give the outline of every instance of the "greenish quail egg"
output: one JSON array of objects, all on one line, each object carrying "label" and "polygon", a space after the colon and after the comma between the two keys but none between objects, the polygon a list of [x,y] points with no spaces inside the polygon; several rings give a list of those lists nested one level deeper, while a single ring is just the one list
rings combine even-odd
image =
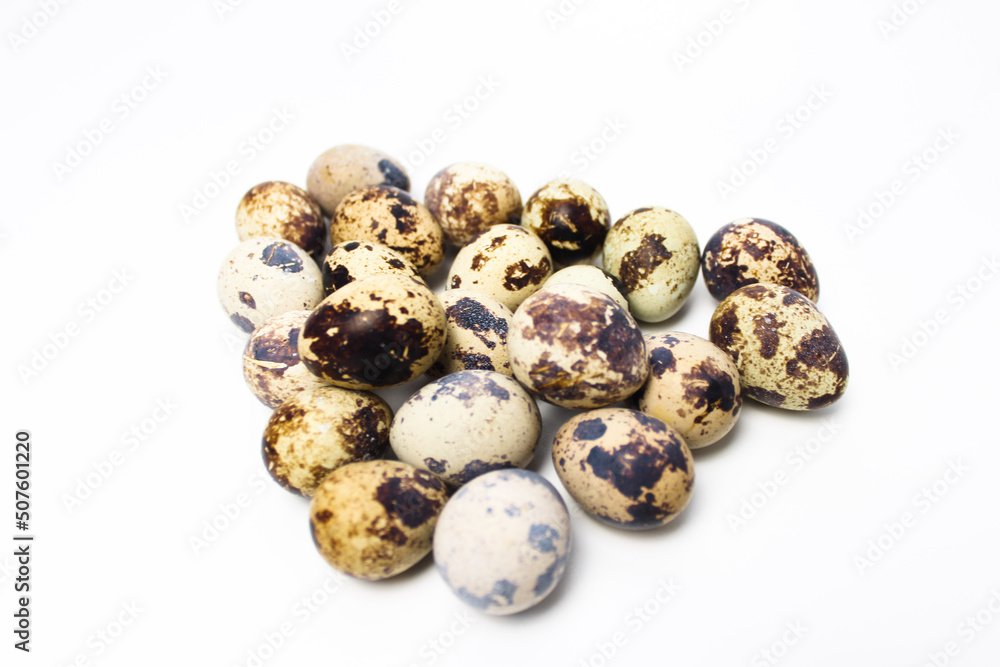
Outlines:
[{"label": "greenish quail egg", "polygon": [[437,295],[445,310],[447,322],[447,336],[443,350],[435,362],[427,372],[428,377],[436,378],[463,370],[483,370],[496,371],[512,377],[507,346],[507,338],[510,320],[513,316],[510,310],[496,299],[485,294],[463,289],[456,289],[443,292]]},{"label": "greenish quail egg", "polygon": [[543,242],[533,233],[517,225],[499,224],[490,227],[458,252],[450,269],[447,284],[451,289],[464,288],[484,293],[495,298],[510,310],[515,311],[522,301],[535,292],[552,274],[552,260]]},{"label": "greenish quail egg", "polygon": [[242,198],[236,211],[236,228],[240,242],[255,237],[275,237],[282,238],[298,245],[313,257],[321,256],[327,232],[322,212],[317,202],[304,190],[290,183],[278,181],[269,181],[254,186]]},{"label": "greenish quail egg", "polygon": [[449,374],[420,389],[400,407],[392,424],[390,436],[392,448],[400,460],[432,472],[451,484],[459,486],[491,470],[526,466],[532,459],[541,429],[541,418],[533,397],[514,379],[496,372],[483,370],[469,370]]},{"label": "greenish quail egg", "polygon": [[794,289],[816,303],[819,295],[819,283],[817,274],[809,255],[794,236],[786,228],[767,220],[755,218],[741,218],[719,229],[706,244],[702,260],[702,273],[705,284],[716,299],[723,299],[739,287],[760,282],[779,284]]},{"label": "greenish quail egg", "polygon": [[243,352],[243,372],[246,383],[257,398],[266,405],[273,408],[302,391],[327,384],[311,373],[301,362],[298,353],[298,340],[301,328],[312,311],[298,310],[274,316],[252,332]]},{"label": "greenish quail egg", "polygon": [[730,356],[707,340],[684,332],[667,332],[644,336],[650,363],[650,376],[642,391],[638,395],[638,406],[641,411],[663,421],[678,431],[690,448],[701,448],[715,443],[728,433],[736,423],[742,404],[739,373]]},{"label": "greenish quail egg", "polygon": [[536,234],[545,242],[556,265],[567,266],[591,261],[600,250],[610,223],[610,214],[606,202],[596,190],[581,180],[569,178],[551,181],[531,195],[525,204],[521,220],[522,225]]},{"label": "greenish quail egg", "polygon": [[559,284],[543,288],[526,300],[514,315],[508,338],[508,348],[515,377],[530,390],[546,401],[568,408],[592,408],[605,406],[631,396],[645,383],[649,367],[641,330],[624,308],[604,293],[575,284]]},{"label": "greenish quail egg", "polygon": [[846,389],[849,373],[847,356],[836,333],[826,318],[808,298],[788,287],[767,283],[756,283],[736,289],[720,303],[713,314],[710,325],[710,340],[732,358],[740,373],[742,389],[747,396],[769,405],[792,410],[811,410],[829,405],[840,398]]},{"label": "greenish quail egg", "polygon": [[424,200],[430,210],[440,223],[449,243],[462,247],[490,226],[504,223],[519,224],[522,211],[522,200],[518,189],[507,175],[491,165],[473,162],[464,162],[451,165],[438,172],[431,180],[426,188]]},{"label": "greenish quail egg", "polygon": [[293,310],[312,309],[323,299],[322,277],[320,270],[311,257],[299,246],[279,238],[267,237],[255,237],[243,242],[226,256],[219,273],[217,283],[218,297],[225,312],[238,327],[248,333],[272,317]]},{"label": "greenish quail egg", "polygon": [[381,457],[388,446],[392,412],[388,405],[375,394],[327,386],[322,386],[295,395],[277,408],[267,424],[262,441],[262,453],[267,470],[275,481],[289,491],[311,497],[322,480],[333,470],[352,462],[369,460]]},{"label": "greenish quail egg", "polygon": [[333,247],[321,266],[324,289],[327,295],[353,281],[379,274],[387,273],[420,278],[420,274],[407,258],[390,248],[379,243],[370,243],[358,241],[346,241]]},{"label": "greenish quail egg", "polygon": [[624,216],[609,231],[603,247],[603,267],[619,279],[626,289],[631,312],[637,319],[649,322],[658,322],[668,319],[680,309],[691,292],[696,281],[700,264],[700,250],[696,236],[688,221],[678,214],[662,207],[637,208]]},{"label": "greenish quail egg", "polygon": [[626,290],[622,284],[616,277],[596,266],[587,264],[580,264],[564,268],[554,273],[543,285],[545,287],[557,284],[577,284],[597,290],[606,294],[628,311],[629,305],[626,295]]},{"label": "greenish quail egg", "polygon": [[670,522],[688,505],[694,484],[694,462],[689,449],[680,434],[660,420],[637,411],[621,408],[606,408],[575,415],[559,429],[553,442],[552,455],[557,474],[569,493],[586,511],[614,526],[635,530],[656,528]]},{"label": "greenish quail egg", "polygon": [[327,216],[332,216],[340,201],[352,190],[373,185],[387,185],[406,191],[410,190],[410,181],[405,169],[401,163],[381,151],[361,145],[341,145],[329,149],[316,158],[309,170],[307,177],[307,191],[320,205]]},{"label": "greenish quail egg", "polygon": [[299,356],[312,373],[337,386],[363,390],[395,386],[413,379],[426,371],[437,358],[443,348],[446,334],[446,320],[444,310],[437,298],[423,282],[418,279],[391,274],[380,274],[350,283],[324,299],[305,322],[299,337]]},{"label": "greenish quail egg", "polygon": [[570,516],[562,499],[553,486],[539,474],[519,469],[494,471],[478,477],[459,489],[445,507],[435,528],[433,552],[436,568],[452,591],[463,601],[477,610],[490,615],[508,615],[523,611],[538,604],[555,588],[564,573],[571,546]]},{"label": "greenish quail egg", "polygon": [[435,526],[448,497],[447,485],[430,473],[401,462],[381,460],[348,463],[331,472],[317,488],[310,505],[310,523],[314,541],[322,557],[337,570],[361,579],[380,580],[396,575],[413,566],[431,551]]}]

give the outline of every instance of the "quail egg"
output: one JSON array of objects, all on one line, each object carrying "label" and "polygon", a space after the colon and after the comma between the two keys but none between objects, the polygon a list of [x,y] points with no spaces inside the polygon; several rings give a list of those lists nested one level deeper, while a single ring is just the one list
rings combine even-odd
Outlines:
[{"label": "quail egg", "polygon": [[585,264],[580,264],[564,268],[554,273],[543,285],[547,287],[556,284],[577,284],[597,290],[606,294],[628,311],[629,307],[624,286],[616,277],[596,266]]},{"label": "quail egg", "polygon": [[428,377],[437,378],[462,370],[485,370],[501,372],[508,376],[513,376],[508,357],[507,340],[510,320],[513,316],[509,309],[497,300],[485,294],[463,289],[456,289],[443,292],[437,296],[445,310],[447,322],[446,342],[439,357],[427,372]]},{"label": "quail egg", "polygon": [[313,257],[320,256],[324,249],[326,226],[320,207],[306,191],[290,183],[278,181],[269,181],[254,186],[242,198],[236,211],[236,228],[240,242],[255,237],[275,237],[282,238],[298,245]]},{"label": "quail egg", "polygon": [[243,351],[243,372],[246,383],[257,398],[266,405],[273,408],[302,391],[327,384],[310,372],[300,361],[298,353],[298,340],[301,328],[312,311],[300,310],[277,315],[269,319],[252,333]]},{"label": "quail egg", "polygon": [[599,252],[610,224],[610,214],[605,200],[595,189],[579,179],[558,179],[548,183],[531,195],[525,203],[521,224],[539,236],[547,246],[556,266],[566,266],[588,262]]},{"label": "quail egg", "polygon": [[315,159],[309,170],[307,177],[307,191],[320,205],[327,216],[332,216],[338,204],[352,190],[372,185],[387,185],[406,191],[410,190],[410,181],[405,169],[401,163],[384,153],[369,147],[357,145],[341,145],[329,149]]},{"label": "quail egg", "polygon": [[522,211],[522,200],[518,189],[507,175],[490,165],[472,162],[465,162],[452,165],[438,172],[431,180],[426,188],[424,200],[441,225],[449,243],[462,247],[490,226],[503,223],[519,224]]},{"label": "quail egg", "polygon": [[390,248],[379,243],[370,243],[358,241],[347,241],[334,246],[323,262],[321,269],[324,289],[327,295],[351,282],[377,274],[388,273],[420,278],[418,271],[405,257]]}]

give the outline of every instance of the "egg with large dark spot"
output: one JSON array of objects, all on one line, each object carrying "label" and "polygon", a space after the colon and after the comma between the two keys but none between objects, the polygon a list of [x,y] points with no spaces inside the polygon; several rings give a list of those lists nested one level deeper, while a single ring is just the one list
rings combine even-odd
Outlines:
[{"label": "egg with large dark spot", "polygon": [[388,155],[373,148],[359,145],[341,145],[329,149],[315,159],[309,170],[307,177],[307,191],[317,201],[328,216],[332,216],[340,201],[352,190],[373,185],[387,185],[406,191],[410,190],[410,181],[405,169],[401,163]]},{"label": "egg with large dark spot", "polygon": [[385,184],[360,188],[349,193],[343,198],[331,217],[330,236],[333,244],[356,241],[382,244],[401,254],[423,275],[429,275],[437,269],[444,257],[444,238],[441,228],[428,209],[405,191]]},{"label": "egg with large dark spot", "polygon": [[243,242],[230,252],[222,263],[217,280],[217,291],[220,302],[228,317],[242,329],[248,333],[272,317],[294,310],[312,309],[323,299],[323,292],[321,272],[313,259],[300,247],[288,241],[275,237],[253,237]]},{"label": "egg with large dark spot", "polygon": [[777,284],[792,288],[816,303],[819,295],[819,280],[810,256],[796,238],[786,228],[767,220],[756,218],[742,218],[722,227],[707,242],[701,262],[704,281],[711,294],[721,300],[740,287],[760,282]]},{"label": "egg with large dark spot", "polygon": [[650,376],[638,397],[638,406],[641,411],[665,422],[680,433],[691,449],[705,447],[718,441],[734,427],[741,410],[742,403],[739,372],[731,358],[708,340],[682,332],[667,332],[644,336],[650,363]]},{"label": "egg with large dark spot", "polygon": [[449,243],[458,246],[463,246],[491,226],[504,223],[519,224],[522,211],[522,201],[520,193],[514,183],[505,173],[490,165],[473,162],[455,163],[439,171],[428,184],[424,199],[427,206],[441,225]]},{"label": "egg with large dark spot", "polygon": [[534,398],[514,379],[496,372],[483,370],[468,370],[447,375],[420,389],[400,407],[392,424],[390,437],[392,448],[400,460],[433,472],[449,483],[458,486],[492,470],[526,466],[532,459],[541,429],[541,419]]},{"label": "egg with large dark spot", "polygon": [[379,274],[349,284],[330,295],[319,304],[304,324],[299,339],[299,356],[308,369],[321,378],[335,385],[355,389],[368,389],[389,387],[405,383],[427,371],[443,349],[446,333],[446,320],[444,310],[437,298],[423,282],[417,279],[390,274]]},{"label": "egg with large dark spot", "polygon": [[385,273],[420,278],[420,274],[407,258],[387,246],[377,243],[354,241],[346,241],[334,246],[326,257],[321,268],[325,293],[328,295],[351,282],[372,276]]},{"label": "egg with large dark spot", "polygon": [[625,287],[631,313],[639,320],[654,322],[666,320],[680,310],[692,290],[698,275],[700,251],[696,235],[687,220],[677,213],[661,207],[638,208],[624,215],[609,231],[603,246],[603,265],[606,270],[620,280]]},{"label": "egg with large dark spot", "polygon": [[571,548],[570,517],[564,502],[552,484],[536,473],[518,469],[489,472],[471,481],[456,492],[441,514],[434,535],[434,559],[437,570],[457,597],[480,612],[491,615],[511,615],[535,606],[551,593],[563,576]]},{"label": "egg with large dark spot", "polygon": [[605,522],[618,527],[636,530],[656,528],[673,520],[689,504],[694,482],[694,462],[687,444],[677,431],[660,420],[637,411],[621,408],[606,408],[577,415],[566,422],[558,431],[553,442],[552,456],[558,476],[572,497],[588,512]]},{"label": "egg with large dark spot", "polygon": [[248,386],[257,398],[267,406],[274,408],[298,393],[327,383],[314,375],[302,364],[298,354],[298,339],[302,328],[311,311],[297,310],[272,317],[252,333],[243,351],[243,375]]},{"label": "egg with large dark spot", "polygon": [[542,289],[525,301],[514,315],[508,339],[508,348],[515,377],[530,390],[546,401],[568,408],[592,408],[606,406],[630,396],[640,388],[646,379],[649,367],[641,331],[627,311],[606,294],[576,284],[557,284]]},{"label": "egg with large dark spot", "polygon": [[509,376],[513,375],[509,360],[507,341],[510,321],[513,315],[507,307],[489,295],[463,289],[453,289],[437,295],[445,310],[447,321],[447,336],[443,350],[426,374],[430,377],[436,378],[463,370],[481,370],[496,371]]},{"label": "egg with large dark spot", "polygon": [[849,370],[847,357],[839,338],[827,319],[809,299],[789,287],[767,283],[756,283],[739,288],[726,297],[716,308],[710,323],[710,340],[732,358],[739,370],[743,394],[766,404],[790,410],[812,410],[830,405],[842,396],[848,383]]},{"label": "egg with large dark spot", "polygon": [[274,480],[289,491],[310,497],[323,479],[334,470],[349,463],[382,457],[388,445],[392,412],[388,405],[375,394],[329,386],[322,386],[297,394],[277,407],[266,426],[262,440],[262,453],[267,470]]},{"label": "egg with large dark spot", "polygon": [[547,246],[556,266],[566,266],[588,262],[599,252],[610,223],[610,214],[605,200],[595,189],[579,179],[558,179],[548,183],[531,195],[525,204],[520,224],[539,236]]},{"label": "egg with large dark spot", "polygon": [[242,241],[255,237],[279,237],[296,244],[314,257],[320,257],[323,250],[327,229],[320,206],[306,191],[290,183],[279,181],[269,181],[254,186],[242,198],[236,211],[236,226],[238,237]]},{"label": "egg with large dark spot", "polygon": [[348,463],[331,472],[317,488],[310,505],[310,524],[314,542],[323,558],[337,570],[361,579],[380,580],[396,575],[412,567],[431,551],[435,527],[448,496],[447,485],[430,473],[401,462],[381,460]]},{"label": "egg with large dark spot", "polygon": [[500,224],[492,226],[474,239],[457,253],[448,275],[447,284],[448,289],[470,289],[493,297],[513,312],[525,299],[539,289],[552,274],[552,261],[546,246],[535,234],[518,225]]}]

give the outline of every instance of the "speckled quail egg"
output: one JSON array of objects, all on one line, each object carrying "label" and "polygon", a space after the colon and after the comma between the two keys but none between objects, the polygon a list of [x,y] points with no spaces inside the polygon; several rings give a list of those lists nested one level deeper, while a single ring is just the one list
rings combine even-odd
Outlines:
[{"label": "speckled quail egg", "polygon": [[639,389],[647,378],[649,366],[641,331],[627,311],[606,294],[579,285],[561,284],[543,288],[524,302],[512,319],[508,340],[508,348],[515,377],[531,391],[547,401],[568,408],[589,408],[602,407],[626,398]]},{"label": "speckled quail egg", "polygon": [[296,244],[314,257],[320,256],[323,251],[327,231],[322,212],[317,202],[304,190],[290,183],[279,181],[269,181],[254,186],[242,198],[236,211],[236,228],[240,242],[255,237],[279,237]]},{"label": "speckled quail egg", "polygon": [[702,260],[702,276],[711,294],[717,299],[723,299],[739,287],[760,282],[779,284],[794,289],[815,302],[819,295],[819,283],[817,274],[809,255],[794,236],[782,226],[764,219],[754,218],[741,218],[719,229],[706,244]]},{"label": "speckled quail egg", "polygon": [[749,397],[772,406],[793,410],[809,410],[824,407],[839,399],[846,389],[849,373],[847,356],[835,331],[813,302],[795,290],[784,286],[766,283],[756,283],[739,288],[726,297],[716,308],[710,323],[710,340],[733,359],[740,373],[742,390]]},{"label": "speckled quail egg", "polygon": [[493,471],[476,478],[457,491],[442,512],[435,531],[433,552],[436,568],[452,591],[463,601],[481,612],[491,615],[508,615],[523,611],[539,603],[555,588],[564,573],[571,546],[570,518],[564,502],[554,487],[539,474],[519,469]]},{"label": "speckled quail egg", "polygon": [[609,524],[627,529],[641,530],[659,527],[673,520],[689,504],[694,482],[694,462],[688,447],[679,433],[660,420],[637,411],[621,408],[608,408],[575,415],[558,430],[553,443],[552,455],[557,474],[569,493],[585,510]]},{"label": "speckled quail egg", "polygon": [[739,372],[729,356],[706,339],[683,332],[666,332],[644,336],[650,363],[650,376],[642,391],[638,395],[638,406],[641,411],[663,421],[678,431],[690,448],[701,448],[715,443],[728,433],[736,423],[742,405]]},{"label": "speckled quail egg", "polygon": [[531,232],[517,225],[501,224],[490,227],[457,253],[450,270],[447,282],[448,288],[465,288],[484,293],[494,297],[509,309],[513,311],[529,296],[535,292],[552,274],[552,260],[543,242]]},{"label": "speckled quail egg", "polygon": [[357,241],[347,241],[334,246],[326,257],[321,267],[324,289],[327,295],[353,281],[379,274],[388,273],[419,278],[419,273],[409,260],[397,252],[382,244]]},{"label": "speckled quail egg", "polygon": [[444,310],[437,298],[423,282],[418,279],[391,274],[380,274],[350,283],[323,300],[306,321],[299,336],[299,355],[310,372],[335,385],[355,389],[369,389],[395,386],[413,379],[426,371],[437,358],[444,346],[446,331],[446,320]]},{"label": "speckled quail egg", "polygon": [[321,386],[294,396],[280,405],[271,416],[262,437],[262,452],[265,465],[272,478],[287,490],[311,497],[324,478],[335,469],[352,462],[369,460],[381,457],[388,447],[392,412],[388,405],[375,394],[329,386]]},{"label": "speckled quail egg", "polygon": [[642,321],[657,322],[665,320],[677,312],[690,294],[696,281],[700,264],[700,250],[696,236],[688,221],[678,214],[662,207],[637,208],[624,216],[609,231],[603,247],[603,267],[619,279],[626,289],[632,315]]},{"label": "speckled quail egg", "polygon": [[448,494],[446,484],[430,473],[401,462],[382,460],[349,463],[331,472],[317,488],[310,505],[310,521],[314,541],[322,557],[337,570],[361,579],[380,580],[399,574],[414,565],[430,552],[434,530]]},{"label": "speckled quail egg", "polygon": [[426,188],[424,202],[440,223],[449,243],[459,246],[465,245],[477,235],[493,225],[505,223],[519,224],[522,211],[522,201],[520,193],[514,183],[505,173],[490,165],[473,162],[465,162],[452,165],[438,172],[431,180]]},{"label": "speckled quail egg", "polygon": [[253,331],[244,349],[243,356],[243,372],[245,381],[253,393],[262,402],[273,409],[299,392],[327,384],[314,375],[301,363],[298,353],[298,340],[301,328],[312,311],[298,310],[274,316]]},{"label": "speckled quail egg", "polygon": [[463,289],[453,289],[437,295],[445,310],[447,322],[446,342],[438,358],[427,372],[428,377],[437,378],[462,370],[483,370],[496,371],[513,377],[509,361],[507,338],[510,320],[514,316],[507,307],[489,295]]},{"label": "speckled quail egg", "polygon": [[221,267],[217,282],[218,297],[227,315],[243,331],[250,332],[272,317],[292,310],[312,309],[323,299],[322,273],[311,257],[299,246],[279,238],[255,237],[243,242],[228,254]]},{"label": "speckled quail egg", "polygon": [[580,264],[564,268],[554,273],[543,285],[547,287],[556,284],[573,284],[582,285],[605,293],[627,310],[629,306],[624,286],[616,277],[596,266],[587,264]]},{"label": "speckled quail egg", "polygon": [[382,243],[407,258],[422,275],[429,275],[437,269],[444,257],[444,243],[442,230],[427,208],[421,204],[405,191],[387,185],[378,185],[354,190],[343,198],[331,218],[330,230],[331,240],[334,244],[355,240]]},{"label": "speckled quail egg", "polygon": [[599,252],[610,224],[610,214],[605,200],[595,189],[579,179],[558,179],[548,183],[531,195],[525,203],[521,224],[539,236],[547,246],[556,265],[565,266],[588,262]]},{"label": "speckled quail egg", "polygon": [[372,185],[388,185],[406,191],[410,190],[410,181],[405,169],[401,163],[384,153],[369,147],[357,145],[341,145],[329,149],[316,158],[309,170],[307,177],[307,191],[317,201],[328,216],[332,216],[338,204],[352,190]]},{"label": "speckled quail egg", "polygon": [[400,460],[432,472],[451,484],[459,486],[489,471],[500,469],[526,466],[532,459],[541,429],[541,418],[533,397],[514,379],[493,371],[471,370],[457,372],[441,378],[419,390],[400,407],[391,426],[391,447]]}]

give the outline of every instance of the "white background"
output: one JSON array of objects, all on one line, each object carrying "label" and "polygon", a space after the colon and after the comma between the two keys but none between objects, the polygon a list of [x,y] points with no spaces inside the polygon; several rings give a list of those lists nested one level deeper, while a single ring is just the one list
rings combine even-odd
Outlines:
[{"label": "white background", "polygon": [[[7,545],[13,529],[13,435],[21,427],[33,433],[33,652],[13,651],[12,547],[1,550],[3,665],[255,665],[354,665],[589,664],[766,665],[768,649],[785,665],[923,665],[936,653],[938,664],[993,665],[1000,650],[1000,578],[996,355],[998,134],[1000,60],[995,33],[1000,7],[985,1],[908,3],[890,33],[893,0],[656,2],[620,1],[558,2],[407,0],[356,54],[343,50],[387,3],[242,2],[227,12],[214,2],[69,2],[45,19],[38,0],[3,4],[0,282],[4,293],[1,536]],[[697,485],[691,506],[669,528],[641,534],[620,532],[575,513],[575,550],[564,581],[542,606],[513,618],[483,618],[467,611],[426,562],[394,580],[373,584],[335,577],[310,542],[306,503],[264,478],[258,442],[269,413],[243,385],[239,354],[243,339],[220,310],[213,285],[222,258],[237,243],[232,216],[242,193],[264,179],[303,183],[314,156],[347,141],[373,145],[407,161],[418,198],[435,170],[458,160],[487,161],[509,172],[525,196],[563,171],[588,181],[604,194],[615,218],[638,206],[663,205],[687,217],[704,243],[716,228],[740,216],[762,216],[788,227],[810,251],[821,277],[820,305],[846,345],[853,376],[844,400],[819,413],[793,414],[749,402],[730,438],[696,455]],[[675,319],[646,331],[677,329],[705,336],[714,302],[700,280],[687,307]],[[556,481],[548,453],[552,435],[570,412],[546,407],[544,436],[532,468]],[[67,503],[117,449],[117,466],[79,503]],[[719,189],[737,169],[753,173],[726,196]],[[264,132],[277,110],[293,117],[276,135]],[[396,408],[419,383],[384,394]],[[220,189],[218,173],[231,161],[239,170]],[[151,422],[158,400],[172,406],[162,423]],[[878,197],[897,179],[897,193],[883,210]],[[854,229],[860,206],[881,214]],[[745,160],[771,146],[760,168]],[[269,140],[258,152],[246,142],[257,134]],[[816,452],[807,462],[793,453],[806,445]],[[147,429],[138,444],[124,434]]]}]

